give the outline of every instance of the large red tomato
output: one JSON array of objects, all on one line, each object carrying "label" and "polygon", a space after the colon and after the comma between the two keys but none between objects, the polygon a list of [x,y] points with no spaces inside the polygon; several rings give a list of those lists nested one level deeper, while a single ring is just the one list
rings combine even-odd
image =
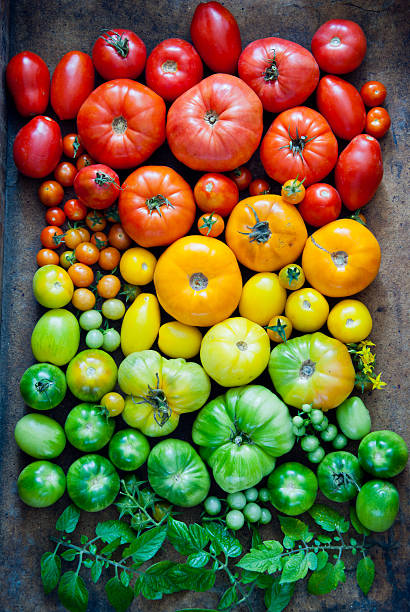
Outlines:
[{"label": "large red tomato", "polygon": [[12,96],[18,112],[23,116],[28,116],[41,114],[46,110],[49,98],[50,80],[50,76],[48,68],[44,61],[37,54],[27,51],[16,54],[9,62],[6,71],[6,82]]},{"label": "large red tomato", "polygon": [[86,100],[81,107],[77,117],[78,130],[82,143],[92,158],[111,167],[123,169],[139,165],[149,157],[163,142],[165,138],[165,104],[161,97],[147,87],[135,81],[127,79],[116,79],[105,83],[96,88]]},{"label": "large red tomato", "polygon": [[62,141],[62,137],[59,125],[52,119],[48,117],[40,115],[32,119],[25,125],[20,130],[17,134],[13,146],[13,153],[14,161],[19,171],[25,175],[34,178],[43,178],[52,172],[60,160],[63,150]]},{"label": "large red tomato", "polygon": [[51,104],[58,117],[62,120],[75,118],[81,106],[84,101],[94,88],[94,69],[92,61],[89,55],[80,51],[71,51],[64,55],[57,65],[52,76],[50,98]]},{"label": "large red tomato", "polygon": [[353,85],[337,76],[327,75],[320,80],[317,90],[316,95],[318,109],[328,121],[333,131],[336,136],[345,140],[350,140],[355,136],[363,132],[366,120],[366,113],[363,101],[358,90]]},{"label": "large red tomato", "polygon": [[313,92],[319,80],[319,66],[310,52],[296,43],[280,38],[271,37],[257,40],[251,43],[243,50],[238,63],[238,74],[257,94],[261,100],[265,110],[276,113],[280,112],[286,109],[303,103]]},{"label": "large red tomato", "polygon": [[239,78],[225,74],[213,74],[180,96],[172,105],[168,114],[166,130],[168,142],[172,152],[182,163],[195,170],[217,172],[231,171],[249,160],[259,144],[263,128],[263,108],[258,96]]},{"label": "large red tomato", "polygon": [[101,76],[106,80],[110,80],[118,78],[125,78],[136,79],[142,72],[144,68],[146,59],[146,48],[144,42],[132,30],[118,29],[106,30],[96,41],[92,50],[92,59],[96,69]]},{"label": "large red tomato", "polygon": [[317,30],[312,39],[311,47],[313,54],[321,69],[334,74],[344,74],[353,71],[360,65],[364,58],[366,51],[367,44],[365,35],[361,27],[353,21],[340,19],[335,19],[326,22]]},{"label": "large red tomato", "polygon": [[128,235],[143,247],[148,247],[168,245],[188,232],[195,218],[196,206],[191,188],[181,176],[171,168],[164,166],[143,166],[134,171],[123,183],[119,201],[119,213],[122,226]]},{"label": "large red tomato", "polygon": [[268,175],[281,184],[292,178],[304,179],[304,185],[307,186],[324,178],[333,168],[337,160],[338,152],[337,141],[327,121],[321,114],[307,107],[300,106],[287,110],[276,117],[262,141],[260,152],[262,163]]}]

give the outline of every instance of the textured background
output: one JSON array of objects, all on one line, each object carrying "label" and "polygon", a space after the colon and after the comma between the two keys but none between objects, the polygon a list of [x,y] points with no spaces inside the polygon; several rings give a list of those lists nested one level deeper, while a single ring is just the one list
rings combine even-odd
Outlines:
[{"label": "textured background", "polygon": [[[366,302],[375,321],[371,338],[377,343],[378,368],[388,384],[386,390],[374,393],[365,400],[372,415],[374,429],[392,428],[409,440],[407,411],[408,283],[407,254],[408,234],[407,197],[409,184],[406,121],[408,70],[407,60],[409,15],[406,1],[383,0],[329,1],[256,0],[250,1],[231,0],[222,3],[237,17],[244,46],[253,39],[271,36],[287,38],[308,47],[315,30],[328,19],[345,18],[357,21],[365,31],[368,41],[367,55],[361,67],[346,78],[359,87],[367,80],[376,79],[386,84],[388,92],[386,106],[392,118],[392,129],[382,141],[385,176],[377,194],[365,211],[369,226],[380,242],[383,254],[380,272],[376,280],[359,298]],[[55,519],[67,503],[66,496],[51,509],[35,510],[24,506],[18,499],[15,483],[18,473],[29,461],[16,447],[12,436],[15,423],[26,411],[18,391],[18,382],[23,372],[33,361],[30,349],[30,336],[35,321],[42,312],[32,296],[31,280],[36,268],[35,255],[39,247],[39,234],[43,225],[44,209],[35,195],[39,182],[19,176],[12,161],[11,147],[16,131],[25,123],[3,96],[3,78],[0,84],[0,171],[1,199],[0,215],[3,263],[1,336],[0,489],[1,514],[0,519],[0,609],[4,612],[42,612],[62,609],[55,595],[44,597],[40,583],[39,562],[41,554],[50,548],[48,538],[53,533]],[[51,3],[37,0],[0,0],[3,17],[0,54],[3,68],[11,56],[25,49],[41,54],[51,72],[63,54],[75,48],[89,53],[101,27],[123,27],[136,31],[146,44],[148,52],[162,40],[171,36],[189,39],[189,27],[197,2],[174,0],[156,2],[123,0],[115,5],[107,0],[98,2],[57,0]],[[401,494],[401,513],[389,537],[398,547],[372,549],[377,571],[375,584],[367,600],[361,595],[352,575],[336,592],[324,598],[307,596],[304,585],[299,585],[289,610],[346,612],[352,610],[387,612],[406,609],[408,604],[406,582],[408,543],[404,518],[408,504],[408,469],[394,480]],[[138,598],[131,610],[145,612],[154,607],[159,612],[190,606],[217,606],[216,593],[198,594],[181,593],[154,604]],[[90,611],[109,610],[105,596],[96,586],[90,589]],[[167,163],[180,172],[182,166],[172,159],[165,145],[155,155],[155,162]],[[278,536],[278,526],[276,520],[263,533],[265,539]],[[257,154],[250,164],[255,176],[263,176]],[[62,467],[67,467],[76,455],[71,451],[64,451]],[[95,517],[82,517],[81,524],[85,532]],[[189,419],[178,433],[188,438]],[[73,130],[72,122],[62,122],[63,133]],[[254,610],[263,610],[262,600],[255,598]],[[56,417],[63,421],[66,413],[64,407]],[[378,540],[386,545],[388,537],[382,534]]]}]

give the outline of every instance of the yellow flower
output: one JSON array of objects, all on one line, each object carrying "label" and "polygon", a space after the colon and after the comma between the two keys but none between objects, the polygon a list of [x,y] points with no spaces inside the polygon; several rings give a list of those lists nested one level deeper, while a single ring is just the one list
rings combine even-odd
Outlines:
[{"label": "yellow flower", "polygon": [[376,344],[369,340],[364,340],[359,343],[360,346],[364,347],[371,346],[376,346],[374,345]]},{"label": "yellow flower", "polygon": [[377,378],[373,378],[369,376],[369,379],[372,383],[372,390],[379,389],[381,389],[386,386],[386,383],[382,381],[381,380],[381,373],[380,373],[375,377]]},{"label": "yellow flower", "polygon": [[364,364],[363,370],[362,370],[364,374],[371,374],[373,371],[373,366],[370,364]]},{"label": "yellow flower", "polygon": [[375,360],[375,356],[371,351],[370,347],[365,346],[357,353],[360,357],[361,360],[363,364],[364,365],[373,363]]}]

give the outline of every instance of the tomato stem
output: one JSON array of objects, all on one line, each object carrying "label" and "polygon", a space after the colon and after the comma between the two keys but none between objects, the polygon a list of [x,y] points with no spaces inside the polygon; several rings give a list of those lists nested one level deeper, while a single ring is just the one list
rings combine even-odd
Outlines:
[{"label": "tomato stem", "polygon": [[213,218],[214,213],[213,211],[210,215],[206,216],[205,215],[202,217],[203,225],[201,225],[199,229],[207,229],[206,235],[208,236],[212,230],[213,225],[217,222],[217,218]]},{"label": "tomato stem", "polygon": [[279,71],[276,62],[276,53],[274,48],[273,50],[273,58],[269,60],[268,66],[263,73],[263,77],[266,82],[276,81],[277,80],[279,75]]},{"label": "tomato stem", "polygon": [[98,37],[107,42],[109,46],[113,47],[117,53],[121,58],[127,58],[129,51],[129,41],[127,37],[122,37],[119,33],[115,32],[108,28],[103,28],[101,31],[104,33]]},{"label": "tomato stem", "polygon": [[289,140],[289,144],[279,147],[279,149],[289,148],[293,156],[299,155],[300,159],[304,164],[303,151],[306,145],[307,144],[316,138],[316,136],[310,137],[312,138],[307,138],[305,135],[299,136],[298,129],[296,125],[296,137],[292,137],[290,131],[290,124],[288,127]]},{"label": "tomato stem", "polygon": [[152,197],[146,200],[145,203],[149,211],[150,216],[153,211],[157,211],[161,217],[162,216],[161,211],[161,206],[172,207],[170,208],[175,208],[171,202],[164,196],[160,194]]},{"label": "tomato stem", "polygon": [[241,234],[249,236],[249,241],[251,242],[255,241],[259,243],[263,243],[267,242],[270,238],[272,233],[269,227],[269,221],[260,221],[258,217],[256,212],[253,207],[249,207],[252,211],[255,217],[256,222],[254,226],[245,226],[252,231],[248,232],[238,232]]},{"label": "tomato stem", "polygon": [[117,189],[122,190],[122,189],[118,184],[115,179],[106,173],[102,172],[96,172],[96,176],[94,180],[95,183],[99,186],[108,185],[106,184],[111,184],[117,188]]},{"label": "tomato stem", "polygon": [[167,402],[166,396],[163,390],[159,388],[159,376],[156,372],[157,384],[157,388],[152,388],[149,384],[147,395],[143,396],[136,396],[142,399],[140,401],[135,403],[134,396],[131,396],[132,400],[135,404],[139,404],[148,403],[154,408],[153,413],[154,419],[159,426],[163,427],[169,419],[171,417],[172,411]]}]

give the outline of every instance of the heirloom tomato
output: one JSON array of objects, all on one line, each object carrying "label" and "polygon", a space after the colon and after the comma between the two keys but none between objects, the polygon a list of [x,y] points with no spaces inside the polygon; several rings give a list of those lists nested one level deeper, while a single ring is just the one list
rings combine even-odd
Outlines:
[{"label": "heirloom tomato", "polygon": [[135,429],[126,429],[117,432],[112,438],[110,442],[108,452],[111,462],[119,469],[126,471],[135,471],[144,464],[148,457],[150,450],[149,444],[145,436]]},{"label": "heirloom tomato", "polygon": [[18,493],[22,501],[29,506],[37,508],[44,508],[53,504],[59,500],[65,492],[66,486],[66,477],[61,467],[48,461],[42,460],[31,463],[24,468],[18,477],[17,484]]},{"label": "heirloom tomato", "polygon": [[227,216],[238,202],[239,198],[239,191],[235,182],[227,176],[216,173],[209,173],[202,176],[197,182],[194,188],[194,195],[196,203],[202,212],[215,212],[223,216]]},{"label": "heirloom tomato", "polygon": [[390,115],[385,108],[379,107],[373,107],[368,111],[366,118],[365,132],[370,135],[377,139],[382,138],[386,134],[390,127],[391,123]]},{"label": "heirloom tomato", "polygon": [[195,357],[199,353],[202,340],[202,335],[197,327],[186,325],[177,321],[171,321],[162,325],[159,330],[158,337],[158,346],[162,353],[170,357],[177,358],[183,358],[187,359]]},{"label": "heirloom tomato", "polygon": [[56,113],[60,120],[75,118],[81,106],[94,87],[94,69],[92,61],[89,55],[80,51],[70,51],[64,55],[55,68],[51,81],[50,100],[52,108]]},{"label": "heirloom tomato", "polygon": [[315,408],[326,411],[337,406],[343,402],[353,390],[355,378],[355,372],[349,352],[344,344],[319,332],[294,338],[278,345],[272,350],[268,367],[270,376],[276,389],[286,403],[299,409],[305,404],[310,404]]},{"label": "heirloom tomato", "polygon": [[263,128],[263,109],[260,100],[250,87],[237,77],[225,74],[214,74],[206,78],[179,97],[172,105],[168,112],[166,128],[168,143],[172,152],[178,160],[194,170],[210,172],[221,172],[230,171],[248,161],[259,145]]},{"label": "heirloom tomato", "polygon": [[259,196],[250,197],[240,201],[231,212],[226,228],[226,242],[235,254],[239,262],[252,270],[260,272],[270,272],[278,270],[287,264],[295,261],[301,255],[307,236],[306,227],[299,213],[295,207],[284,202],[281,196],[268,194]]},{"label": "heirloom tomato", "polygon": [[279,273],[279,282],[283,288],[292,291],[297,290],[303,287],[305,280],[305,276],[303,270],[300,265],[294,264],[288,264],[281,269]]},{"label": "heirloom tomato", "polygon": [[31,346],[35,359],[40,362],[49,362],[55,365],[59,366],[67,364],[74,356],[78,350],[80,339],[80,330],[78,322],[76,318],[70,311],[61,308],[49,310],[40,318],[34,328],[31,338]]},{"label": "heirloom tomato", "polygon": [[62,154],[62,139],[60,127],[54,120],[46,116],[40,115],[32,119],[19,130],[14,141],[13,148],[13,156],[17,169],[23,174],[32,178],[42,178],[51,173],[59,162]]},{"label": "heirloom tomato", "polygon": [[112,417],[116,416],[122,413],[124,409],[125,403],[123,396],[116,392],[109,392],[104,395],[100,401],[101,406],[105,408],[109,416]]},{"label": "heirloom tomato", "polygon": [[369,81],[364,83],[360,90],[360,94],[366,106],[370,107],[374,107],[379,106],[385,101],[387,93],[386,87],[381,82],[375,81]]},{"label": "heirloom tomato", "polygon": [[353,21],[341,19],[334,19],[323,23],[313,36],[311,46],[313,54],[320,67],[323,71],[335,74],[343,74],[354,71],[362,62],[366,52],[367,44],[365,35],[361,27]]},{"label": "heirloom tomato", "polygon": [[298,178],[294,178],[286,181],[282,186],[281,191],[281,195],[284,201],[290,204],[296,205],[302,202],[305,196],[306,191],[303,184],[304,180],[299,182]]},{"label": "heirloom tomato", "polygon": [[91,156],[100,163],[105,164],[112,168],[126,169],[137,166],[147,159],[163,142],[165,138],[165,104],[161,97],[147,87],[135,81],[128,79],[116,79],[102,84],[94,90],[81,106],[77,118],[78,133],[84,146]]},{"label": "heirloom tomato", "polygon": [[6,82],[13,99],[14,103],[19,114],[25,117],[41,114],[46,110],[49,100],[50,78],[48,67],[41,57],[36,54],[29,51],[23,51],[12,57],[7,65],[6,72]]},{"label": "heirloom tomato", "polygon": [[361,133],[365,127],[366,117],[366,111],[361,97],[357,89],[350,83],[334,75],[326,75],[321,79],[317,88],[316,95],[317,106],[320,113],[325,117],[336,136],[345,140],[350,140],[355,136]]},{"label": "heirloom tomato", "polygon": [[115,468],[109,460],[97,454],[87,454],[74,461],[69,468],[67,474],[67,491],[69,496],[76,506],[88,512],[96,512],[105,509],[113,503],[119,493],[120,487],[120,478]]},{"label": "heirloom tomato", "polygon": [[267,484],[268,489],[270,493],[270,500],[273,506],[279,511],[287,515],[294,516],[302,513],[311,508],[315,501],[317,494],[318,484],[317,479],[313,471],[309,468],[297,462],[287,462],[276,468],[269,477]]},{"label": "heirloom tomato", "polygon": [[305,196],[298,209],[299,212],[306,223],[315,227],[320,227],[337,219],[341,211],[342,204],[340,196],[336,189],[330,185],[323,183],[314,183],[307,188]]},{"label": "heirloom tomato", "polygon": [[74,287],[71,279],[65,270],[60,266],[51,264],[40,267],[33,276],[33,290],[36,300],[43,306],[47,308],[60,308],[68,304],[71,300],[74,291]]},{"label": "heirloom tomato", "polygon": [[256,274],[250,277],[243,287],[241,298],[239,304],[239,309],[240,315],[262,326],[267,325],[270,320],[276,315],[280,315],[284,309],[286,301],[286,291],[280,283],[278,275],[274,273],[267,272]]},{"label": "heirloom tomato", "polygon": [[238,305],[242,289],[242,282],[241,273],[235,256],[229,247],[218,239],[201,236],[186,236],[173,243],[159,258],[154,274],[154,282],[159,302],[166,312],[179,321],[188,325],[203,326],[211,326],[229,317]]},{"label": "heirloom tomato", "polygon": [[200,446],[200,453],[210,466],[217,484],[226,492],[231,493],[243,490],[256,485],[274,469],[276,458],[290,451],[294,443],[291,420],[287,407],[270,391],[261,385],[248,385],[229,390],[224,394],[214,399],[201,409],[193,424],[192,435],[193,441]]},{"label": "heirloom tomato", "polygon": [[346,502],[356,497],[362,483],[363,477],[363,473],[357,458],[351,453],[343,451],[328,453],[318,466],[317,475],[319,488],[326,497],[331,500],[337,502]]},{"label": "heirloom tomato", "polygon": [[36,363],[25,370],[20,381],[20,391],[24,401],[28,406],[37,410],[49,410],[56,407],[62,402],[65,396],[67,388],[65,375],[59,367],[48,363]]},{"label": "heirloom tomato", "polygon": [[369,336],[372,328],[372,319],[369,310],[363,303],[358,300],[350,299],[339,301],[333,308],[328,315],[327,326],[331,335],[344,343],[354,343],[362,341]]},{"label": "heirloom tomato", "polygon": [[354,440],[359,440],[369,433],[371,428],[371,418],[368,410],[362,400],[358,397],[351,396],[336,408],[336,418],[339,426],[343,434],[348,438]]},{"label": "heirloom tomato", "polygon": [[144,69],[146,58],[146,48],[144,43],[138,35],[128,29],[107,29],[99,36],[94,44],[92,51],[92,60],[98,73],[106,80],[122,78],[137,79]]},{"label": "heirloom tomato", "polygon": [[96,164],[86,166],[79,171],[75,177],[74,182],[74,190],[81,203],[90,208],[99,210],[109,208],[118,197],[121,188],[119,178],[116,172],[104,164]]},{"label": "heirloom tomato", "polygon": [[26,414],[17,423],[14,432],[16,442],[22,451],[37,459],[50,459],[58,457],[64,450],[66,443],[66,437],[63,429],[59,423],[53,419],[41,414]]},{"label": "heirloom tomato", "polygon": [[82,403],[74,407],[68,414],[64,426],[68,441],[76,448],[84,452],[93,452],[101,449],[108,443],[112,436],[115,428],[115,422],[113,418],[107,417],[105,410],[100,406],[86,403]]},{"label": "heirloom tomato", "polygon": [[357,516],[362,525],[371,531],[378,533],[388,530],[393,524],[396,518],[399,508],[399,494],[397,489],[392,483],[382,480],[372,480],[365,483],[359,492],[356,501],[356,510]]},{"label": "heirloom tomato", "polygon": [[121,334],[121,348],[124,355],[127,356],[132,352],[150,349],[157,337],[161,322],[160,317],[160,310],[158,300],[155,295],[146,293],[140,293],[127,310],[122,321]]},{"label": "heirloom tomato", "polygon": [[358,456],[360,464],[366,472],[380,478],[390,478],[395,476],[402,472],[406,465],[408,458],[408,450],[405,442],[403,438],[395,432],[386,430],[370,432],[364,437],[360,443],[358,451]]},{"label": "heirloom tomato", "polygon": [[94,402],[100,400],[105,393],[112,391],[115,386],[117,379],[117,367],[112,357],[104,351],[96,349],[89,349],[80,352],[72,359],[68,365],[66,373],[67,385],[74,396],[86,402]]},{"label": "heirloom tomato", "polygon": [[293,328],[292,323],[288,318],[282,315],[278,315],[280,316],[275,316],[268,322],[268,326],[266,328],[267,333],[270,339],[277,343],[286,342],[289,337],[291,336]]},{"label": "heirloom tomato", "polygon": [[302,332],[311,332],[316,331],[324,325],[327,319],[329,312],[329,305],[324,296],[314,289],[310,288],[303,288],[291,293],[286,300],[285,313],[290,320],[295,329]]}]

